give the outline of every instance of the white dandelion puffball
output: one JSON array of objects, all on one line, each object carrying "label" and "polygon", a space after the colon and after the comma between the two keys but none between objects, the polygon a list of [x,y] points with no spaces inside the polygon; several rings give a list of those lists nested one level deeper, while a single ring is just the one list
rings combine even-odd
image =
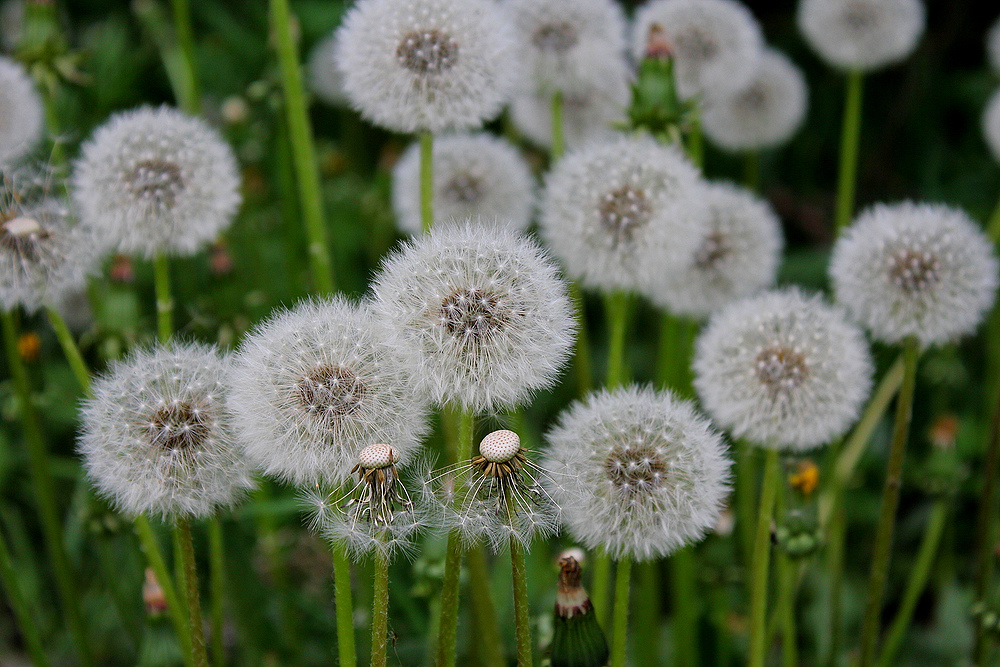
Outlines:
[{"label": "white dandelion puffball", "polygon": [[1000,162],[1000,90],[997,90],[989,99],[985,108],[983,115],[982,125],[984,138],[995,161]]},{"label": "white dandelion puffball", "polygon": [[974,331],[994,302],[998,283],[998,263],[991,243],[964,211],[946,205],[904,202],[892,205],[881,204],[864,211],[836,242],[830,264],[830,274],[837,301],[845,306],[860,324],[870,330],[874,338],[890,343],[897,343],[910,336],[916,336],[924,347],[951,341]]},{"label": "white dandelion puffball", "polygon": [[447,129],[471,129],[496,116],[509,99],[518,76],[516,54],[508,20],[493,0],[360,0],[346,16],[337,34],[339,45],[336,56],[343,78],[344,92],[364,117],[375,124],[395,131],[409,133],[424,130],[437,133]]},{"label": "white dandelion puffball", "polygon": [[159,515],[165,518],[182,516],[197,518],[211,515],[219,508],[234,506],[253,485],[251,465],[235,441],[232,420],[225,410],[225,361],[214,347],[198,344],[177,344],[133,353],[126,361],[113,363],[108,373],[93,382],[94,398],[86,401],[81,411],[82,425],[79,447],[87,473],[99,491],[124,513],[133,517],[142,514]]},{"label": "white dandelion puffball", "polygon": [[775,281],[783,247],[783,238],[780,221],[769,204],[748,190],[724,183],[711,183],[704,190],[710,212],[702,229],[701,242],[682,264],[662,267],[656,281],[643,291],[654,303],[679,315],[703,318],[729,303],[772,285]]},{"label": "white dandelion puffball", "polygon": [[311,90],[325,103],[332,106],[347,106],[349,102],[343,88],[343,78],[336,61],[336,54],[338,46],[336,30],[319,41],[313,48],[308,58],[306,66],[308,75],[307,79]]},{"label": "white dandelion puffball", "polygon": [[808,95],[806,80],[800,69],[779,51],[769,49],[764,52],[757,71],[747,85],[740,89],[706,96],[702,122],[705,135],[720,148],[736,152],[773,147],[787,142],[801,126],[806,114]]},{"label": "white dandelion puffball", "polygon": [[660,144],[646,136],[621,136],[591,143],[569,153],[554,166],[547,176],[541,205],[540,232],[571,278],[588,287],[604,290],[634,290],[653,281],[664,266],[676,265],[696,249],[707,207],[701,194],[702,183],[698,171],[677,148]]},{"label": "white dandelion puffball", "polygon": [[[616,133],[614,125],[625,123],[627,119],[627,110],[631,97],[630,85],[632,77],[631,67],[624,55],[607,56],[601,63],[595,65],[593,76],[564,92],[562,103],[564,144],[571,148],[581,145],[588,140],[607,138]],[[546,91],[535,91],[516,96],[510,105],[510,118],[516,128],[529,140],[539,146],[549,148],[552,143],[552,113],[553,93]]]},{"label": "white dandelion puffball", "polygon": [[427,404],[414,396],[413,386],[393,350],[386,343],[381,324],[374,321],[367,309],[339,297],[328,300],[306,301],[265,321],[242,343],[233,363],[229,409],[234,414],[240,438],[247,452],[265,473],[299,485],[322,483],[336,485],[346,479],[363,449],[374,443],[392,443],[403,462],[412,459],[426,430]]},{"label": "white dandelion puffball", "polygon": [[562,507],[565,523],[575,538],[590,550],[602,548],[614,559],[647,560],[664,556],[701,538],[716,525],[730,490],[730,460],[721,436],[690,402],[679,400],[669,392],[629,386],[612,391],[601,391],[571,405],[560,417],[558,425],[546,435],[550,450],[544,464],[558,485],[552,488],[554,500]]},{"label": "white dandelion puffball", "polygon": [[986,42],[987,60],[995,73],[1000,74],[1000,16],[994,22],[987,34]]},{"label": "white dandelion puffball", "polygon": [[533,392],[551,386],[570,355],[576,326],[565,284],[548,255],[531,239],[500,227],[469,224],[438,229],[407,244],[385,260],[373,283],[374,307],[382,326],[392,331],[393,343],[406,360],[420,392],[435,402],[477,411],[491,411],[515,406],[525,401]]},{"label": "white dandelion puffball", "polygon": [[[483,133],[469,135],[449,135],[436,138],[433,145],[434,226],[463,223],[470,218],[506,225],[512,229],[523,230],[529,225],[533,208],[535,183],[529,167],[516,148],[505,140]],[[413,143],[397,163],[393,172],[392,199],[399,227],[408,234],[419,234],[421,230],[420,175],[420,151],[418,143]]]},{"label": "white dandelion puffball", "polygon": [[612,0],[504,0],[502,7],[512,18],[516,51],[524,61],[526,70],[520,87],[523,93],[547,92],[550,96],[556,91],[571,93],[583,83],[596,79],[607,60],[619,60],[626,51],[626,21],[621,7]]},{"label": "white dandelion puffball", "polygon": [[921,0],[800,0],[797,17],[800,30],[812,48],[829,64],[840,69],[870,71],[900,62],[914,51],[925,27],[925,9]]},{"label": "white dandelion puffball", "polygon": [[239,172],[233,151],[217,132],[201,120],[165,106],[157,108],[145,107],[117,114],[97,130],[82,148],[82,156],[75,165],[72,181],[74,198],[80,210],[82,222],[91,226],[100,234],[115,241],[120,252],[152,258],[158,254],[192,255],[230,225],[241,201]]},{"label": "white dandelion puffball", "polygon": [[748,8],[736,0],[652,0],[638,9],[633,23],[632,50],[635,60],[641,60],[646,50],[651,27],[655,24],[663,29],[664,37],[671,47],[675,58],[678,93],[687,99],[700,94],[718,93],[724,90],[742,88],[750,79],[758,67],[764,43],[760,26]]},{"label": "white dandelion puffball", "polygon": [[44,112],[41,99],[30,77],[24,67],[18,62],[6,57],[0,56],[0,164],[6,164],[16,161],[28,153],[41,138],[43,127]]},{"label": "white dandelion puffball", "polygon": [[702,404],[714,421],[738,438],[744,438],[766,448],[801,452],[827,443],[843,434],[856,420],[871,386],[872,362],[862,330],[847,321],[841,311],[824,303],[818,296],[810,296],[794,289],[766,293],[733,303],[715,314],[697,341],[693,367],[695,374],[694,384]]}]

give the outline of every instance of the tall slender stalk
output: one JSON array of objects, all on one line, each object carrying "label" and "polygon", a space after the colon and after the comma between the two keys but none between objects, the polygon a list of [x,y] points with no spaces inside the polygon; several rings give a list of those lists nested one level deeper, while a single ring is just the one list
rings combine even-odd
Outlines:
[{"label": "tall slender stalk", "polygon": [[434,192],[433,141],[433,135],[430,131],[424,130],[419,134],[420,162],[420,198],[421,228],[425,234],[433,228]]},{"label": "tall slender stalk", "polygon": [[674,651],[676,665],[699,665],[698,624],[700,607],[697,595],[697,579],[694,546],[687,546],[675,552],[670,560],[672,575],[674,634]]},{"label": "tall slender stalk", "polygon": [[154,259],[154,274],[158,337],[161,343],[166,343],[172,335],[174,329],[173,322],[173,300],[172,300],[168,257],[160,252]]},{"label": "tall slender stalk", "polygon": [[87,398],[92,398],[89,371],[80,351],[69,329],[60,313],[51,306],[46,306],[46,312],[50,323],[63,350],[65,356],[77,381]]},{"label": "tall slender stalk", "polygon": [[[659,560],[650,560],[639,563],[636,569],[637,585],[634,631],[636,643],[645,648],[634,660],[641,667],[657,667],[660,663],[659,649],[661,645],[660,634],[660,604],[661,592]],[[675,624],[674,641],[675,646],[679,646],[680,639]],[[678,658],[677,664],[687,664]]]},{"label": "tall slender stalk", "polygon": [[704,145],[700,114],[700,105],[693,109],[686,144],[686,151],[689,158],[699,169],[702,169],[704,164]]},{"label": "tall slender stalk", "polygon": [[181,104],[185,111],[193,115],[199,114],[200,106],[200,96],[199,87],[189,0],[172,0],[173,17],[177,40],[183,63],[179,82],[182,88],[178,97]]},{"label": "tall slender stalk", "polygon": [[632,561],[628,555],[616,562],[616,578],[611,655],[609,665],[611,667],[627,667],[628,618],[630,591],[630,578]]},{"label": "tall slender stalk", "polygon": [[353,598],[351,588],[350,563],[344,545],[338,542],[333,544],[331,551],[334,569],[335,606],[339,663],[342,667],[354,667],[357,661],[356,656],[353,616]]},{"label": "tall slender stalk", "polygon": [[749,569],[752,565],[754,547],[755,503],[757,487],[758,467],[755,457],[756,452],[755,448],[745,441],[739,441],[736,445],[737,450],[735,491],[736,511],[736,526],[740,543],[740,548],[743,566]]},{"label": "tall slender stalk", "polygon": [[194,667],[192,659],[190,628],[171,575],[165,562],[159,542],[148,520],[144,515],[140,515],[133,522],[137,534],[149,565],[153,570],[167,603],[167,610],[170,615],[181,646],[184,654],[185,664],[189,667]]},{"label": "tall slender stalk", "polygon": [[918,340],[911,336],[904,342],[904,375],[897,402],[894,430],[889,456],[886,480],[883,488],[881,510],[874,545],[871,571],[861,633],[861,649],[859,665],[865,667],[873,664],[880,625],[879,621],[883,596],[888,574],[894,526],[900,491],[902,470],[911,419],[917,364],[920,350]]},{"label": "tall slender stalk", "polygon": [[187,616],[190,630],[191,642],[190,648],[192,661],[196,667],[207,667],[208,661],[203,631],[199,589],[192,537],[190,526],[190,519],[184,516],[176,518],[175,529],[181,553],[186,591],[185,597],[188,611]]},{"label": "tall slender stalk", "polygon": [[47,667],[49,661],[45,654],[39,631],[38,625],[28,605],[18,579],[17,572],[12,560],[7,544],[6,539],[0,530],[0,583],[7,600],[15,614],[18,628],[27,645],[29,656],[34,667]]},{"label": "tall slender stalk", "polygon": [[[975,579],[975,600],[979,602],[984,600],[992,580],[994,552],[996,536],[996,490],[998,478],[1000,474],[1000,391],[997,391],[995,405],[991,421],[989,438],[984,463],[984,482],[981,494],[977,522],[975,553],[976,562]],[[983,624],[976,623],[973,651],[973,664],[983,664],[985,657],[986,640]]]},{"label": "tall slender stalk", "polygon": [[770,528],[779,482],[779,456],[776,449],[766,448],[764,469],[754,546],[751,577],[750,643],[749,662],[750,667],[764,667],[767,651],[766,636],[766,617],[770,552]]},{"label": "tall slender stalk", "polygon": [[385,667],[387,658],[388,632],[388,615],[389,599],[388,595],[389,573],[389,566],[388,557],[376,548],[374,559],[372,630],[370,666],[375,667]]},{"label": "tall slender stalk", "polygon": [[574,361],[578,397],[582,397],[590,391],[592,386],[592,368],[588,330],[587,328],[583,294],[578,285],[575,281],[568,281],[569,293],[579,325],[575,342]]},{"label": "tall slender stalk", "polygon": [[627,373],[625,358],[625,350],[628,308],[628,293],[619,291],[605,296],[605,304],[609,335],[609,344],[607,368],[607,380],[606,385],[608,389],[613,389],[621,385],[626,381]]},{"label": "tall slender stalk", "polygon": [[603,549],[599,549],[592,555],[591,576],[591,583],[589,587],[591,600],[599,624],[605,629],[609,627],[612,611],[611,605],[610,582],[612,567],[610,558]]},{"label": "tall slender stalk", "polygon": [[563,156],[565,149],[564,124],[564,99],[562,91],[557,91],[552,95],[551,110],[551,132],[552,136],[551,145],[551,156],[553,163],[557,161]]},{"label": "tall slender stalk", "polygon": [[316,159],[313,133],[308,119],[297,48],[294,41],[289,13],[288,0],[270,0],[270,11],[281,75],[281,81],[284,94],[284,105],[298,184],[299,196],[308,243],[309,262],[315,290],[321,294],[327,294],[335,291],[333,264],[329,249],[318,167]]},{"label": "tall slender stalk", "polygon": [[218,517],[213,515],[209,520],[210,582],[211,616],[211,645],[212,663],[218,667],[222,667],[225,663],[225,648],[223,638],[224,600],[224,540],[221,522]]},{"label": "tall slender stalk", "polygon": [[505,653],[498,628],[495,608],[493,604],[489,578],[490,574],[484,549],[481,544],[467,550],[465,555],[468,567],[471,604],[475,625],[476,646],[479,652],[477,657],[483,667],[506,667]]},{"label": "tall slender stalk", "polygon": [[759,192],[761,187],[760,176],[760,156],[758,150],[750,150],[744,156],[744,183],[747,188],[754,192]]},{"label": "tall slender stalk", "polygon": [[854,211],[861,118],[863,83],[863,74],[858,69],[847,73],[844,110],[841,140],[835,220],[835,233],[839,234],[849,223]]},{"label": "tall slender stalk", "polygon": [[510,552],[512,565],[513,597],[518,667],[533,667],[529,609],[527,591],[527,582],[524,549],[518,539],[512,535],[510,539]]}]

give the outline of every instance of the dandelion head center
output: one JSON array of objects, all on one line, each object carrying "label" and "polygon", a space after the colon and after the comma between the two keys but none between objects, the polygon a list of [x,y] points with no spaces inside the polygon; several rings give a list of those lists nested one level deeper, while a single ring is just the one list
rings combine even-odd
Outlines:
[{"label": "dandelion head center", "polygon": [[474,288],[469,289],[463,288],[453,292],[442,301],[440,309],[440,322],[453,337],[480,339],[488,336],[490,332],[502,326],[506,319],[505,311],[500,295],[491,290]]},{"label": "dandelion head center", "polygon": [[917,294],[925,291],[934,286],[939,280],[940,263],[935,255],[929,252],[914,251],[910,249],[902,249],[890,257],[888,274],[892,283],[907,294]]},{"label": "dandelion head center", "polygon": [[300,404],[307,412],[325,420],[334,420],[350,414],[358,409],[366,392],[365,384],[350,369],[333,365],[324,365],[312,370],[296,384],[296,388]]},{"label": "dandelion head center", "polygon": [[623,186],[603,195],[600,200],[599,210],[601,226],[613,236],[615,246],[624,241],[631,241],[634,231],[648,222],[652,212],[652,207],[644,191],[640,189],[627,186]]},{"label": "dandelion head center", "polygon": [[173,206],[177,198],[185,189],[185,183],[178,165],[174,163],[162,160],[144,160],[137,163],[133,169],[126,176],[126,181],[131,194],[141,200],[150,200],[156,204],[169,207]]},{"label": "dandelion head center", "polygon": [[653,447],[648,445],[616,444],[604,461],[604,471],[607,477],[619,491],[628,495],[659,488],[666,480],[670,468]]},{"label": "dandelion head center", "polygon": [[35,262],[39,259],[40,242],[51,237],[50,233],[41,226],[36,219],[26,217],[14,217],[7,220],[0,225],[0,246],[25,260]]},{"label": "dandelion head center", "polygon": [[749,111],[761,111],[766,108],[768,97],[766,87],[760,82],[755,82],[746,89],[739,97],[739,104],[742,109]]},{"label": "dandelion head center", "polygon": [[185,451],[201,448],[209,437],[212,419],[206,410],[187,402],[173,402],[158,409],[152,416],[147,426],[147,434],[153,446],[163,451]]},{"label": "dandelion head center", "polygon": [[447,182],[442,190],[442,195],[445,200],[458,204],[475,204],[482,200],[485,194],[485,189],[482,179],[466,172],[462,172],[457,174]]},{"label": "dandelion head center", "polygon": [[432,29],[423,31],[416,31],[406,34],[400,42],[396,51],[396,58],[399,65],[417,74],[438,74],[448,70],[454,66],[458,58],[459,46],[448,34],[438,30]]},{"label": "dandelion head center", "polygon": [[802,354],[795,350],[785,346],[771,346],[761,351],[755,359],[754,370],[758,379],[767,389],[771,395],[786,393],[802,384],[809,374],[808,367]]},{"label": "dandelion head center", "polygon": [[856,31],[860,31],[870,27],[876,23],[877,19],[877,15],[875,10],[869,2],[855,2],[850,4],[844,9],[843,20],[844,24],[850,29]]},{"label": "dandelion head center", "polygon": [[695,252],[695,266],[700,269],[704,270],[711,269],[724,259],[730,254],[731,250],[727,242],[726,236],[719,232],[713,232],[704,239],[701,245]]},{"label": "dandelion head center", "polygon": [[699,62],[709,61],[715,57],[719,50],[719,46],[715,38],[701,30],[694,29],[683,31],[675,37],[678,50],[683,53],[686,58],[692,61]]},{"label": "dandelion head center", "polygon": [[562,53],[567,51],[578,43],[579,39],[577,31],[573,25],[568,22],[556,22],[543,25],[532,35],[532,43],[541,50]]}]

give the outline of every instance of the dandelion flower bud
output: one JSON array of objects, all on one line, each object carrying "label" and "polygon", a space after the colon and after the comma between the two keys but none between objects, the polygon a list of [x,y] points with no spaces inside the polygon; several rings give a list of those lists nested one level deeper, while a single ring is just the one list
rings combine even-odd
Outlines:
[{"label": "dandelion flower bud", "polygon": [[[515,148],[505,140],[483,133],[471,135],[453,135],[436,138],[433,147],[434,202],[434,225],[461,224],[470,218],[506,225],[520,231],[528,226],[533,207],[534,181],[528,165]],[[400,228],[411,234],[421,234],[420,169],[420,146],[415,143],[404,154],[394,169],[393,202]]]},{"label": "dandelion flower bud", "polygon": [[532,240],[500,227],[467,224],[435,230],[409,243],[385,260],[373,284],[374,308],[382,326],[391,332],[393,346],[406,358],[409,371],[421,393],[437,403],[454,405],[466,410],[485,411],[518,405],[535,391],[552,385],[568,357],[576,327],[565,285],[547,254]]},{"label": "dandelion flower bud", "polygon": [[847,322],[842,312],[822,302],[818,296],[809,296],[796,289],[770,292],[731,304],[714,315],[696,343],[694,384],[704,407],[714,420],[738,438],[745,438],[767,448],[801,451],[820,446],[843,434],[853,424],[870,389],[872,368],[868,347],[860,328]]},{"label": "dandelion flower bud", "polygon": [[73,176],[73,195],[79,207],[82,221],[113,242],[121,252],[152,257],[160,253],[191,255],[230,225],[241,200],[237,164],[231,148],[216,132],[201,120],[165,106],[158,108],[144,107],[115,115],[96,131],[84,146]]},{"label": "dandelion flower bud", "polygon": [[890,343],[897,343],[910,336],[916,336],[923,347],[944,343],[974,331],[994,302],[998,283],[998,263],[991,245],[979,228],[963,210],[943,205],[903,202],[895,205],[879,204],[862,213],[835,245],[830,266],[830,273],[837,301],[845,306],[857,321],[872,332],[874,338]]},{"label": "dandelion flower bud", "polygon": [[804,75],[785,55],[775,50],[769,49],[764,52],[756,72],[747,85],[738,90],[707,94],[703,118],[703,126],[706,136],[721,148],[734,152],[754,150],[776,146],[787,142],[800,127],[805,117],[808,93]]},{"label": "dandelion flower bud", "polygon": [[674,147],[660,145],[650,137],[620,137],[593,143],[571,152],[558,162],[547,177],[541,208],[540,231],[571,277],[586,286],[603,290],[632,290],[652,282],[665,265],[677,264],[694,249],[700,238],[700,222],[708,212],[699,195],[701,180],[696,168]]},{"label": "dandelion flower bud", "polygon": [[710,210],[701,231],[701,241],[681,264],[661,268],[656,280],[645,292],[653,302],[679,315],[705,317],[730,302],[772,285],[775,280],[783,244],[780,222],[768,203],[747,190],[725,183],[707,185],[704,192]]},{"label": "dandelion flower bud", "polygon": [[198,344],[173,344],[168,347],[133,353],[126,361],[114,363],[108,374],[94,381],[94,397],[82,407],[82,433],[78,444],[87,473],[101,494],[109,499],[124,513],[133,517],[145,513],[169,518],[183,516],[194,518],[209,516],[219,508],[232,506],[252,487],[251,466],[234,440],[232,420],[225,411],[225,363],[215,348]]},{"label": "dandelion flower bud", "polygon": [[995,161],[1000,162],[1000,90],[997,90],[989,99],[985,108],[982,122],[984,137]]},{"label": "dandelion flower bud", "polygon": [[799,28],[809,44],[829,65],[842,69],[875,70],[898,62],[909,56],[916,47],[925,26],[925,11],[921,0],[800,0],[797,17]]},{"label": "dandelion flower bud", "polygon": [[611,391],[601,391],[573,404],[561,416],[558,424],[546,437],[551,448],[544,465],[560,484],[552,489],[554,499],[562,508],[566,523],[574,537],[589,549],[604,548],[613,559],[631,558],[639,561],[664,556],[700,538],[715,525],[730,489],[730,464],[722,438],[689,402],[677,400],[670,392],[630,386]]},{"label": "dandelion flower bud", "polygon": [[549,651],[552,667],[596,667],[607,664],[609,653],[608,646],[589,597],[581,584],[581,564],[572,556],[565,556],[559,559],[560,572],[556,598],[554,632]]},{"label": "dandelion flower bud", "polygon": [[338,47],[337,32],[335,31],[318,42],[313,48],[308,58],[307,63],[308,82],[311,90],[325,103],[332,106],[347,106],[349,102],[343,87],[343,77],[337,66],[336,55]]},{"label": "dandelion flower bud", "polygon": [[993,24],[987,34],[986,43],[987,59],[990,65],[997,74],[1000,74],[1000,17]]},{"label": "dandelion flower bud", "polygon": [[739,89],[747,83],[756,71],[763,47],[763,38],[759,24],[746,6],[735,0],[652,0],[638,10],[633,24],[632,43],[633,55],[640,61],[646,52],[651,27],[655,24],[662,28],[664,38],[672,49],[675,59],[678,90],[682,97],[688,98],[701,94],[717,93],[725,89]]},{"label": "dandelion flower bud", "polygon": [[21,64],[11,59],[0,56],[0,165],[14,162],[29,152],[42,135],[44,113],[41,100],[30,77]]},{"label": "dandelion flower bud", "polygon": [[406,461],[412,457],[426,428],[426,404],[414,397],[412,385],[380,328],[367,311],[341,298],[324,301],[306,301],[265,321],[241,345],[234,362],[229,405],[248,455],[267,473],[298,484],[340,484],[359,461],[359,453],[374,442],[391,442],[399,460]]},{"label": "dandelion flower bud", "polygon": [[345,17],[336,37],[339,41],[336,58],[343,77],[343,88],[353,105],[371,122],[391,130],[408,133],[424,129],[436,133],[446,129],[470,129],[497,115],[509,98],[517,76],[516,68],[512,66],[517,60],[508,23],[493,0],[361,0]]}]

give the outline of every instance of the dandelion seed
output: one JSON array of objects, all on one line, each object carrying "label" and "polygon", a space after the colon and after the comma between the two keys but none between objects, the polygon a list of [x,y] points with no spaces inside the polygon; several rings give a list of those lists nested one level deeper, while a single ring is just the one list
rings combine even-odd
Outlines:
[{"label": "dandelion seed", "polygon": [[0,56],[0,165],[9,164],[18,160],[28,153],[39,140],[42,134],[44,113],[41,99],[28,73],[19,62]]}]

